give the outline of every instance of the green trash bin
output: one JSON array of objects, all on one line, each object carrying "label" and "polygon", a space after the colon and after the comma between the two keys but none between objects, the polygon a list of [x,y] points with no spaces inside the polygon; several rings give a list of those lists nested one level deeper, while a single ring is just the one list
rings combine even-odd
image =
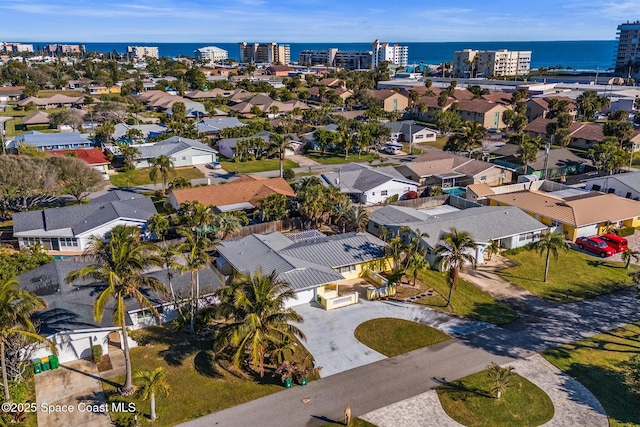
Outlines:
[{"label": "green trash bin", "polygon": [[50,370],[50,365],[48,356],[43,358],[41,358],[42,370],[43,372],[46,371]]},{"label": "green trash bin", "polygon": [[32,362],[33,367],[34,371],[34,374],[38,374],[42,372],[42,367],[40,359],[33,359]]},{"label": "green trash bin", "polygon": [[303,376],[300,381],[300,385],[302,386],[306,386],[308,382],[307,377],[305,376]]},{"label": "green trash bin", "polygon": [[54,370],[59,368],[59,361],[57,356],[55,355],[50,355],[49,358],[49,362],[51,370]]},{"label": "green trash bin", "polygon": [[284,383],[285,387],[288,389],[292,387],[292,379],[290,378],[285,378]]}]

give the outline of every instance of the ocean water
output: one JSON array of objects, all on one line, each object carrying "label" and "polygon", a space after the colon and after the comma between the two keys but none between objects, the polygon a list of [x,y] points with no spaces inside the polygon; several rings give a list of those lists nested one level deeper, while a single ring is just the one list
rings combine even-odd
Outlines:
[{"label": "ocean water", "polygon": [[[599,69],[603,71],[613,67],[616,40],[603,40],[599,41],[533,41],[511,42],[398,42],[409,47],[409,64],[436,64],[453,60],[453,52],[467,48],[482,50],[495,50],[500,49],[532,51],[532,68],[556,66],[569,67],[575,70],[594,70]],[[228,51],[230,58],[237,58],[239,54],[238,43],[218,43],[214,42],[192,43],[142,43],[138,42],[122,43],[110,42],[98,43],[71,42],[85,45],[87,51],[112,52],[125,53],[127,45],[158,46],[160,55],[172,57],[179,55],[193,56],[195,50],[201,47],[212,45],[217,46]],[[301,51],[305,49],[315,49],[319,50],[335,47],[341,50],[371,50],[371,43],[290,43],[292,61],[297,61]],[[43,47],[51,42],[32,42],[35,48],[39,45]]]}]

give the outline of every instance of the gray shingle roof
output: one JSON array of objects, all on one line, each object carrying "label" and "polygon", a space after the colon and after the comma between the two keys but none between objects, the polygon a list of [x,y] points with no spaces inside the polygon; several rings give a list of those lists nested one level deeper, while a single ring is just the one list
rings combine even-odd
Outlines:
[{"label": "gray shingle roof", "polygon": [[[58,260],[22,274],[18,278],[21,288],[28,290],[43,298],[47,303],[47,308],[37,313],[34,317],[41,321],[40,328],[40,333],[46,336],[60,331],[113,326],[114,303],[108,305],[101,322],[96,322],[93,315],[93,304],[99,292],[105,288],[103,284],[87,282],[79,282],[73,285],[67,285],[65,278],[70,272],[86,266],[89,262]],[[214,272],[209,267],[199,271],[200,279],[201,295],[207,295],[222,286]],[[182,274],[174,273],[172,284],[177,296],[188,296],[191,288],[190,277],[189,273]],[[170,301],[169,296],[143,290],[144,294],[155,304],[162,304]],[[157,270],[146,275],[157,279],[166,284],[167,280],[167,270]],[[128,310],[134,310],[140,308],[135,301],[128,300],[127,305]],[[131,324],[130,318],[126,321]]]},{"label": "gray shingle roof", "polygon": [[363,192],[372,189],[389,181],[394,180],[405,182],[412,185],[417,185],[419,184],[406,178],[394,168],[390,166],[379,167],[375,168],[370,166],[357,163],[349,163],[340,167],[339,172],[330,172],[322,175],[323,179],[328,183],[335,186],[338,178],[341,191],[346,192]]},{"label": "gray shingle roof", "polygon": [[95,199],[84,205],[71,206],[26,212],[21,212],[14,214],[14,235],[20,236],[20,233],[29,234],[40,231],[44,233],[59,231],[68,229],[71,233],[63,233],[71,237],[83,233],[120,218],[125,218],[146,221],[149,217],[157,212],[151,199],[131,193],[117,191]]},{"label": "gray shingle roof", "polygon": [[343,279],[342,275],[333,270],[333,268],[375,260],[384,257],[385,243],[366,233],[349,233],[295,243],[279,232],[262,235],[253,234],[237,240],[225,241],[223,246],[217,247],[220,254],[237,270],[250,275],[259,269],[268,273],[275,270],[279,278],[286,281],[295,289],[304,289]]},{"label": "gray shingle roof", "polygon": [[384,126],[390,129],[392,133],[396,133],[409,134],[410,131],[413,135],[414,134],[426,128],[427,127],[423,126],[412,120],[407,120],[403,121],[395,121],[384,123],[383,122]]},{"label": "gray shingle roof", "polygon": [[429,215],[412,208],[396,206],[385,206],[372,212],[370,216],[371,221],[377,224],[394,224],[416,222],[424,221],[430,217]]},{"label": "gray shingle roof", "polygon": [[159,134],[163,133],[167,131],[167,127],[161,124],[151,124],[129,125],[125,123],[119,123],[115,125],[115,131],[113,135],[113,139],[118,139],[124,136],[129,129],[136,129],[141,130],[145,138],[152,134]]},{"label": "gray shingle roof", "polygon": [[202,120],[195,125],[199,133],[200,132],[206,133],[213,132],[217,132],[225,128],[231,128],[247,126],[241,122],[235,117],[226,117],[224,118],[214,118],[206,119]]},{"label": "gray shingle roof", "polygon": [[141,159],[150,159],[158,157],[162,155],[170,156],[185,150],[192,148],[209,153],[217,153],[217,151],[211,147],[199,141],[181,137],[175,136],[152,145],[142,145],[138,147],[141,153]]},{"label": "gray shingle roof", "polygon": [[88,137],[77,132],[51,133],[43,133],[35,131],[30,131],[15,137],[14,143],[22,142],[25,144],[36,147],[59,146],[68,146],[77,144],[81,146],[92,143]]},{"label": "gray shingle roof", "polygon": [[627,173],[617,174],[609,177],[617,180],[623,184],[633,189],[640,191],[640,172],[633,172]]}]

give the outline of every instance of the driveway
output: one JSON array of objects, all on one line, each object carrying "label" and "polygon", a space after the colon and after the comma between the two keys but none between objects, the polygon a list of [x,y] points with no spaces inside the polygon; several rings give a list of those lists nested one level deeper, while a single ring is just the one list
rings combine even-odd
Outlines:
[{"label": "driveway", "polygon": [[424,307],[404,303],[388,301],[362,301],[358,304],[330,311],[325,310],[316,304],[298,306],[294,308],[304,319],[304,323],[298,326],[304,333],[307,339],[305,346],[313,356],[317,365],[323,367],[320,373],[323,378],[332,375],[375,362],[388,358],[357,341],[354,334],[356,327],[362,323],[375,318],[398,318],[421,323],[438,329],[452,336],[462,336],[492,327],[491,324],[463,319],[452,315]]}]

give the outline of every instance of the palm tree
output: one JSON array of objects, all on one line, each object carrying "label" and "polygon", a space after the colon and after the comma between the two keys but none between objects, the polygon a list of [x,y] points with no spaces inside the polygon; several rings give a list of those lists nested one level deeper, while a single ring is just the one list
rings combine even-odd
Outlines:
[{"label": "palm tree", "polygon": [[443,236],[442,243],[439,243],[435,249],[436,257],[441,268],[448,270],[449,294],[447,301],[447,308],[450,304],[453,289],[457,289],[459,274],[463,269],[465,264],[468,263],[475,267],[476,261],[475,256],[473,252],[477,246],[468,232],[462,231],[452,228],[451,231]]},{"label": "palm tree", "polygon": [[198,237],[197,233],[188,232],[187,230],[182,230],[187,240],[178,246],[178,250],[182,253],[185,263],[177,266],[181,274],[185,272],[189,271],[191,275],[191,301],[190,324],[190,332],[195,332],[195,319],[197,315],[199,300],[199,291],[200,287],[199,274],[199,270],[205,268],[209,262],[208,250],[211,243],[206,237]]},{"label": "palm tree", "polygon": [[336,224],[342,224],[342,232],[345,233],[346,231],[346,225],[349,221],[353,206],[348,198],[344,198],[341,202],[335,205],[333,211],[333,218]]},{"label": "palm tree", "polygon": [[185,177],[177,177],[167,185],[169,189],[174,189],[191,188],[192,184],[190,180]]},{"label": "palm tree", "polygon": [[486,251],[488,255],[488,259],[491,260],[493,255],[498,254],[500,250],[500,246],[498,241],[496,240],[490,240],[488,245],[486,249]]},{"label": "palm tree", "polygon": [[521,141],[519,145],[518,153],[520,156],[521,163],[523,164],[523,174],[527,174],[528,165],[536,161],[538,153],[539,147],[535,139],[531,140],[526,134],[523,134]]},{"label": "palm tree", "polygon": [[237,232],[242,229],[243,223],[242,218],[233,212],[224,212],[216,216],[215,225],[220,236],[218,237],[222,240],[225,240],[229,234],[233,234]]},{"label": "palm tree", "polygon": [[291,323],[301,323],[303,318],[292,309],[285,306],[287,300],[296,296],[289,284],[277,278],[275,271],[265,275],[260,270],[251,275],[239,275],[238,280],[231,285],[221,289],[218,293],[221,303],[217,308],[218,314],[229,321],[220,328],[214,344],[215,351],[231,350],[233,364],[238,370],[246,357],[258,373],[263,377],[265,359],[274,348],[296,337],[305,340],[303,332]]},{"label": "palm tree", "polygon": [[408,270],[413,269],[413,284],[415,285],[417,281],[418,272],[421,270],[429,267],[429,263],[427,261],[425,257],[425,253],[417,252],[411,252],[406,256],[405,261],[405,265]]},{"label": "palm tree", "polygon": [[283,177],[283,163],[285,159],[286,150],[292,146],[292,141],[285,136],[275,133],[271,133],[269,137],[269,145],[270,147],[269,151],[273,154],[277,154],[278,155],[280,170],[280,177]]},{"label": "palm tree", "polygon": [[510,366],[503,368],[498,365],[494,362],[491,362],[487,367],[487,373],[489,378],[493,383],[492,391],[496,394],[496,399],[500,399],[504,391],[512,385],[515,378],[514,368]]},{"label": "palm tree", "polygon": [[157,157],[152,159],[151,162],[152,167],[149,173],[150,178],[154,184],[157,182],[158,177],[160,177],[162,184],[162,188],[163,194],[166,194],[166,185],[167,181],[170,176],[176,176],[176,171],[175,171],[173,162],[170,157],[165,155],[161,155]]},{"label": "palm tree", "polygon": [[548,233],[540,237],[542,238],[535,244],[536,250],[542,255],[546,253],[546,257],[544,277],[544,282],[547,282],[550,258],[552,254],[555,260],[556,258],[557,260],[560,250],[567,252],[569,247],[561,233]]},{"label": "palm tree", "polygon": [[471,151],[477,146],[481,145],[483,139],[486,133],[486,129],[479,123],[470,121],[466,121],[464,125],[465,129],[459,137],[461,143],[462,149],[469,152],[469,157],[471,157]]},{"label": "palm tree", "polygon": [[362,232],[366,230],[369,221],[369,217],[368,213],[365,208],[361,204],[356,206],[352,207],[350,214],[350,221],[358,232]]},{"label": "palm tree", "polygon": [[168,395],[170,387],[166,379],[166,374],[163,368],[157,368],[153,371],[143,371],[139,372],[135,375],[135,379],[138,380],[138,388],[136,392],[136,397],[141,399],[150,401],[150,421],[157,419],[155,398],[156,394],[161,394]]},{"label": "palm tree", "polygon": [[627,250],[622,253],[622,259],[625,263],[625,268],[628,269],[630,268],[630,264],[632,259],[634,259],[639,262],[640,258],[640,251],[637,251],[630,248],[627,249]]},{"label": "palm tree", "polygon": [[149,217],[147,228],[150,232],[155,233],[157,238],[164,241],[164,237],[165,238],[169,230],[170,224],[169,220],[166,215],[156,213]]},{"label": "palm tree", "polygon": [[0,282],[0,360],[2,372],[3,385],[6,403],[11,401],[7,372],[5,348],[11,338],[19,335],[31,341],[46,342],[51,347],[52,351],[57,352],[54,344],[38,334],[31,320],[31,314],[46,307],[45,301],[30,292],[20,289],[18,281],[14,277]]},{"label": "palm tree", "polygon": [[112,230],[110,241],[105,241],[100,237],[93,236],[84,254],[93,263],[69,273],[66,278],[67,283],[71,284],[83,279],[90,279],[99,283],[103,283],[107,286],[101,291],[93,305],[95,320],[100,323],[109,302],[114,298],[116,305],[113,317],[114,324],[121,327],[122,341],[124,345],[125,367],[126,379],[120,393],[127,395],[132,393],[134,389],[132,381],[131,363],[126,322],[127,309],[126,304],[129,298],[135,300],[141,308],[147,308],[158,317],[158,313],[150,300],[145,295],[141,289],[148,289],[155,292],[166,293],[166,288],[159,280],[142,275],[150,266],[160,266],[162,261],[156,256],[156,245],[141,241],[139,228],[133,226],[118,225]]},{"label": "palm tree", "polygon": [[163,267],[166,269],[169,288],[172,300],[176,309],[181,313],[181,310],[178,304],[175,292],[172,283],[174,273],[172,272],[178,269],[180,265],[177,261],[177,258],[181,255],[176,244],[172,244],[165,246],[158,246],[158,255],[162,262]]}]

